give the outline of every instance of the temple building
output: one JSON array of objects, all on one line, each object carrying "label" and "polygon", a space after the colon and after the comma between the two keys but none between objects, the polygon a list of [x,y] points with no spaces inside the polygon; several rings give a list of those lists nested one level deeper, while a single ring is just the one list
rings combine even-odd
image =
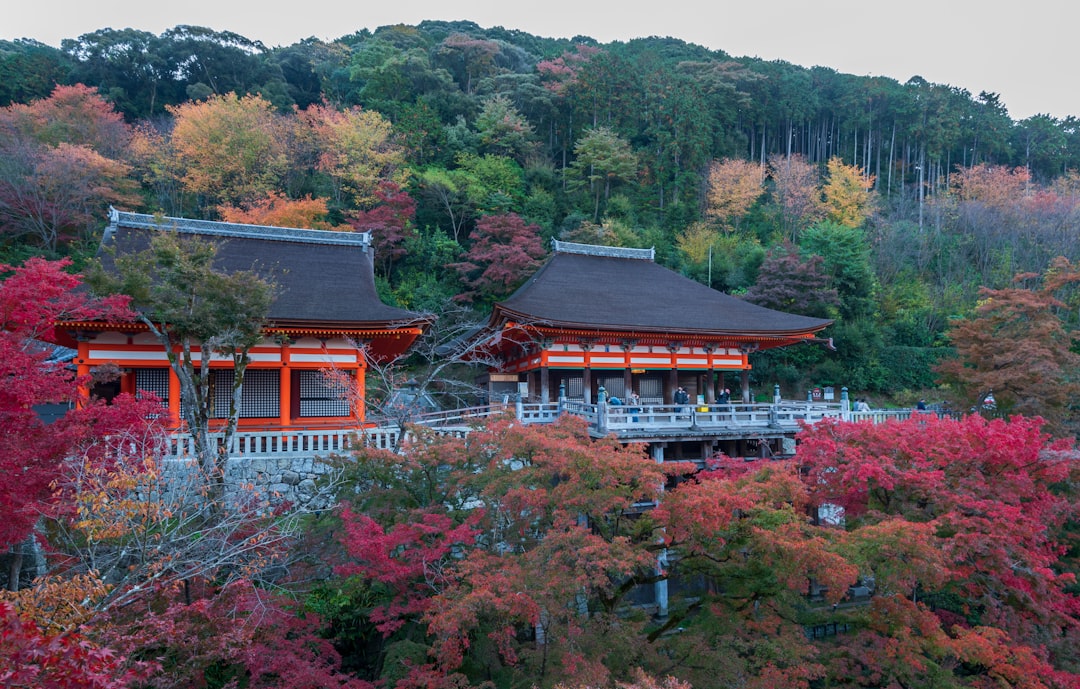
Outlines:
[{"label": "temple building", "polygon": [[833,321],[787,313],[758,306],[707,287],[655,263],[654,250],[608,247],[554,241],[554,255],[509,298],[496,304],[486,326],[472,336],[470,358],[490,362],[486,383],[492,400],[516,394],[529,401],[552,402],[559,398],[595,402],[602,385],[606,396],[625,399],[633,390],[644,404],[671,404],[678,387],[686,389],[691,402],[713,404],[725,389],[731,389],[732,402],[751,402],[749,379],[751,353],[808,342],[829,342],[817,335]]},{"label": "temple building", "polygon": [[[240,429],[335,427],[364,421],[364,374],[370,361],[390,361],[404,353],[429,323],[431,317],[388,306],[377,295],[374,278],[373,252],[369,234],[245,225],[111,211],[101,248],[114,248],[117,255],[138,252],[148,247],[153,233],[170,232],[197,237],[217,244],[215,267],[224,271],[255,270],[270,278],[278,288],[259,344],[250,351],[251,362],[245,374],[240,413]],[[88,322],[63,322],[59,328],[70,334],[77,352],[74,361],[81,375],[108,364],[119,368],[120,379],[94,393],[107,397],[120,392],[152,392],[162,399],[176,418],[180,418],[180,386],[160,343],[141,322]],[[212,360],[215,415],[224,419],[229,409],[233,371],[231,359]],[[355,386],[343,384],[344,376],[355,380]]]}]

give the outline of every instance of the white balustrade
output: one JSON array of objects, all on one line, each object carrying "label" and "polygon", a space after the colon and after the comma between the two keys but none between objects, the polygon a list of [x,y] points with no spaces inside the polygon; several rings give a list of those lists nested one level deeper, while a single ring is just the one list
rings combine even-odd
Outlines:
[{"label": "white balustrade", "polygon": [[[914,412],[908,409],[859,412],[845,410],[841,404],[786,401],[776,404],[722,404],[704,405],[640,404],[636,406],[587,404],[578,400],[564,400],[559,404],[522,403],[516,406],[494,405],[426,414],[411,421],[416,425],[428,426],[438,433],[462,437],[469,433],[474,425],[485,418],[515,413],[523,423],[551,423],[562,413],[574,414],[587,420],[595,431],[629,437],[659,432],[753,432],[757,430],[798,430],[800,422],[813,424],[829,417],[847,421],[879,423],[910,418]],[[359,442],[377,449],[397,450],[403,434],[399,427],[390,424],[370,428],[286,429],[236,432],[229,455],[234,457],[290,459],[346,453]],[[193,438],[185,433],[173,433],[169,439],[168,454],[174,458],[195,455]],[[219,443],[222,439],[222,434],[213,434]]]}]

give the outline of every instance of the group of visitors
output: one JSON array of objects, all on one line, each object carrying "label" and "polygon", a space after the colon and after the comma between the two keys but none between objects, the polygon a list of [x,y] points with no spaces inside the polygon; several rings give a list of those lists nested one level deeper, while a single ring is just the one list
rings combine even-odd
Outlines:
[{"label": "group of visitors", "polygon": [[638,420],[637,414],[641,411],[640,404],[641,404],[639,395],[631,389],[625,401],[616,395],[608,395],[605,386],[598,386],[597,397],[597,402],[601,404],[605,403],[610,406],[620,406],[629,405],[627,411],[631,414],[633,414],[632,421],[637,422]]},{"label": "group of visitors", "polygon": [[[610,395],[602,384],[597,391],[597,402],[615,406],[629,405],[638,408],[640,404],[640,396],[631,389],[625,401],[616,395]],[[676,412],[684,411],[681,405],[690,405],[690,395],[684,386],[678,386],[673,394],[673,404],[677,405]],[[731,392],[730,388],[725,388],[717,394],[716,404],[726,405],[731,403]]]}]

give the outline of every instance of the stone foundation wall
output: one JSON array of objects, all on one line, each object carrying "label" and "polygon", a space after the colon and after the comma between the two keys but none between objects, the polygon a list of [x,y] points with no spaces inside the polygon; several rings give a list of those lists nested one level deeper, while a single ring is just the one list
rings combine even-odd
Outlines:
[{"label": "stone foundation wall", "polygon": [[333,479],[341,470],[333,461],[310,457],[288,458],[253,458],[233,457],[228,460],[226,471],[226,482],[228,486],[250,485],[257,492],[268,497],[271,504],[289,503],[305,510],[323,510],[332,507],[335,502]]},{"label": "stone foundation wall", "polygon": [[[229,457],[225,472],[226,500],[250,502],[253,498],[264,499],[270,507],[286,504],[303,511],[319,511],[329,509],[336,504],[335,492],[338,488],[336,479],[342,471],[340,462],[315,456],[279,457],[238,457]],[[195,458],[167,458],[163,468],[164,481],[156,490],[183,493],[177,496],[177,502],[186,502],[206,485]]]}]

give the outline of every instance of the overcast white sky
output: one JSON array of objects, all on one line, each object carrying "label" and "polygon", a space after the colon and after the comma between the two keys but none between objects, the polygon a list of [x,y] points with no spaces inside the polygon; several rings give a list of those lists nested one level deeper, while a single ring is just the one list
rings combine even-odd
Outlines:
[{"label": "overcast white sky", "polygon": [[546,37],[590,36],[602,42],[652,36],[670,36],[735,55],[779,59],[808,67],[820,65],[856,75],[884,75],[903,82],[913,76],[966,89],[975,95],[984,90],[998,93],[1014,120],[1041,113],[1060,118],[1080,114],[1080,92],[1075,74],[1080,3],[1075,0],[1026,0],[1008,3],[991,0],[733,0],[544,0],[537,2],[511,0],[4,0],[0,18],[0,39],[33,38],[49,45],[103,28],[136,28],[158,34],[179,24],[199,25],[220,31],[232,31],[271,47],[288,45],[307,37],[334,39],[361,29],[400,23],[414,25],[423,20],[470,20],[483,27],[500,26]]}]

